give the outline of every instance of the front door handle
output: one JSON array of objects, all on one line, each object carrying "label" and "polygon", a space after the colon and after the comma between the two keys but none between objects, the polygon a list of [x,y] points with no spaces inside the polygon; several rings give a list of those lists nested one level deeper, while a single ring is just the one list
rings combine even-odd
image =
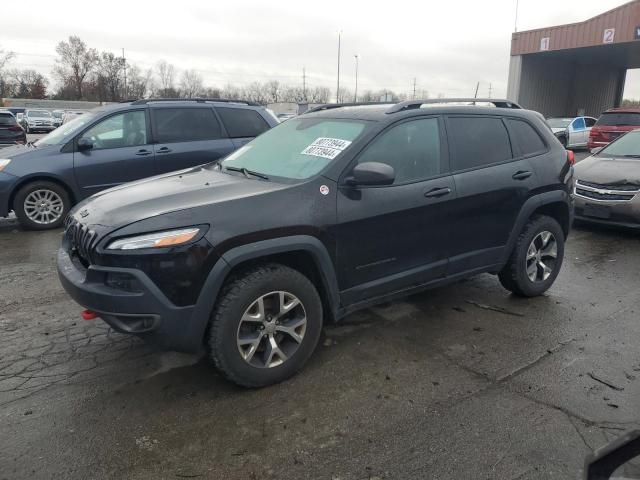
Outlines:
[{"label": "front door handle", "polygon": [[532,172],[528,171],[517,171],[512,177],[513,179],[518,180],[524,180],[528,178],[532,175]]},{"label": "front door handle", "polygon": [[447,187],[436,187],[424,193],[424,196],[428,198],[432,198],[441,197],[447,195],[451,193],[451,189]]},{"label": "front door handle", "polygon": [[148,150],[144,149],[141,149],[136,152],[136,155],[141,156],[143,156],[150,155],[152,152]]},{"label": "front door handle", "polygon": [[155,153],[170,153],[172,150],[167,147],[162,147]]}]

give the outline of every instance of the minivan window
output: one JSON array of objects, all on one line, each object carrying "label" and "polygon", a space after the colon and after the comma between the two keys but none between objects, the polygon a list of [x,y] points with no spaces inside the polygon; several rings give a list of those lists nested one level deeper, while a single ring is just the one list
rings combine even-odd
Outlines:
[{"label": "minivan window", "polygon": [[480,167],[513,159],[509,137],[505,126],[500,118],[492,117],[471,116],[467,117],[448,117],[448,129],[453,157],[453,170],[462,170]]},{"label": "minivan window", "polygon": [[617,126],[640,125],[640,113],[622,112],[611,112],[609,113],[603,113],[597,121],[595,125],[602,126]]},{"label": "minivan window", "polygon": [[106,119],[92,127],[81,136],[90,139],[93,143],[93,150],[109,149],[142,145],[147,143],[146,113],[143,110],[137,110],[114,115]]},{"label": "minivan window", "polygon": [[364,152],[358,158],[358,163],[373,162],[384,163],[393,167],[395,174],[394,184],[407,183],[424,179],[437,175],[441,173],[441,150],[438,118],[427,118],[400,123],[387,130],[371,143]]},{"label": "minivan window", "polygon": [[159,143],[170,143],[179,142],[217,139],[221,138],[221,127],[212,109],[210,108],[157,108],[152,110],[153,112],[154,131],[156,139]]},{"label": "minivan window", "polygon": [[309,118],[302,117],[289,120],[269,130],[225,158],[221,163],[222,168],[229,167],[242,168],[269,176],[297,179],[305,179],[317,174],[337,157],[343,154],[365,129],[366,122],[361,121]]},{"label": "minivan window", "polygon": [[230,138],[236,138],[255,137],[269,129],[269,125],[261,115],[254,110],[222,107],[216,109],[221,117]]},{"label": "minivan window", "polygon": [[513,138],[519,147],[521,156],[529,156],[545,152],[547,148],[544,142],[534,128],[525,121],[513,119],[506,119],[513,136]]}]

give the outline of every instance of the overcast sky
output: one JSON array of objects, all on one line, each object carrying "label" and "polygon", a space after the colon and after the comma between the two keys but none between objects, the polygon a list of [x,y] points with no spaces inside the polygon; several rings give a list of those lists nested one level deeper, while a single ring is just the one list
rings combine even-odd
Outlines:
[{"label": "overcast sky", "polygon": [[[462,96],[473,95],[476,84],[480,80],[480,95],[486,95],[491,83],[493,96],[505,96],[511,34],[514,27],[516,0],[449,0],[436,2],[397,0],[391,2],[331,0],[312,2],[301,0],[235,0],[231,2],[195,0],[171,1],[72,0],[56,1],[30,1],[27,15],[16,13],[0,23],[0,47],[17,52],[11,67],[34,68],[48,75],[55,59],[55,44],[70,35],[78,35],[92,47],[120,54],[123,47],[128,59],[146,69],[163,58],[181,69],[195,69],[201,72],[208,87],[275,79],[287,84],[302,84],[302,68],[306,67],[308,85],[336,88],[337,31],[342,30],[341,84],[353,90],[355,81],[355,53],[360,55],[359,90],[387,88],[410,94],[416,77],[418,90],[427,90],[431,95]],[[519,0],[518,29],[523,30],[584,20],[624,3],[620,0]],[[628,76],[626,96],[640,97],[640,88],[635,74]]]}]

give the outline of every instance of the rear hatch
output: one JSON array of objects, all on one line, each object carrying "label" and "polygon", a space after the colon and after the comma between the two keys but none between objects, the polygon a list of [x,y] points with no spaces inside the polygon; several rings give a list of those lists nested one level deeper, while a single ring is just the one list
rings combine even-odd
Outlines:
[{"label": "rear hatch", "polygon": [[12,114],[8,113],[4,113],[0,112],[0,140],[15,139],[20,136],[22,132],[22,128],[18,124]]},{"label": "rear hatch", "polygon": [[589,142],[608,143],[629,131],[640,128],[640,112],[632,111],[611,111],[602,114],[591,131]]}]

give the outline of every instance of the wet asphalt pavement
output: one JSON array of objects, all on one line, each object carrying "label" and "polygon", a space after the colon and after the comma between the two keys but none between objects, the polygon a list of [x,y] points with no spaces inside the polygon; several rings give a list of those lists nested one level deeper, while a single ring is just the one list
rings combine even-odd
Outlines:
[{"label": "wet asphalt pavement", "polygon": [[585,454],[640,424],[640,234],[577,225],[568,240],[564,266],[556,283],[544,297],[522,300],[503,290],[495,276],[485,275],[351,315],[340,324],[327,326],[317,351],[301,374],[282,384],[259,390],[243,390],[223,380],[203,358],[160,352],[136,339],[110,331],[101,321],[82,321],[79,308],[63,293],[53,262],[62,231],[25,232],[11,220],[0,221],[0,479],[97,478],[174,479],[186,478],[221,479],[316,478],[325,479],[465,478],[579,479]]}]

